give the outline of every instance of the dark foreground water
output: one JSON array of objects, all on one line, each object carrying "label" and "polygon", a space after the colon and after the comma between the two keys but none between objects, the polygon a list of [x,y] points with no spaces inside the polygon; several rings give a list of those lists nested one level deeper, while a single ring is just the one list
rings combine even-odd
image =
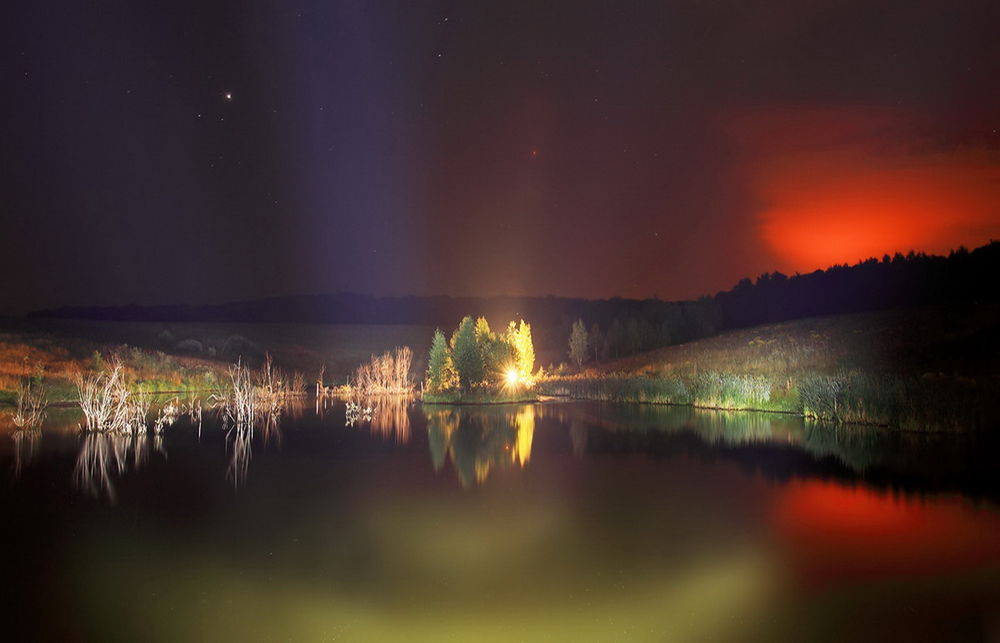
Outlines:
[{"label": "dark foreground water", "polygon": [[702,412],[684,408],[570,403],[460,409],[388,403],[346,427],[344,405],[288,409],[277,425],[227,433],[207,412],[203,427],[183,417],[158,436],[136,438],[77,433],[73,413],[55,411],[41,434],[3,433],[0,460],[8,479],[0,483],[4,551],[2,608],[6,641],[32,638],[106,640],[440,640],[923,641],[1000,640],[1000,453],[995,442],[813,426],[791,416]]}]

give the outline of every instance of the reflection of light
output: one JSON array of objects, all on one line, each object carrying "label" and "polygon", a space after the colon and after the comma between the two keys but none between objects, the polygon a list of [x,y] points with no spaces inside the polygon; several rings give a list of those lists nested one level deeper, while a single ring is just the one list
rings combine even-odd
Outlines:
[{"label": "reflection of light", "polygon": [[508,386],[513,386],[517,384],[519,379],[519,374],[516,368],[510,367],[512,368],[508,368],[505,374],[505,380]]}]

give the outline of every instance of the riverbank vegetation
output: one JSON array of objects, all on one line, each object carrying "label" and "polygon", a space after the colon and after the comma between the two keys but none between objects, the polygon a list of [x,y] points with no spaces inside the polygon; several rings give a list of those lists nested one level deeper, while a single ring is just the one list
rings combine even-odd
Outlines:
[{"label": "riverbank vegetation", "polygon": [[590,364],[571,374],[550,377],[539,383],[541,392],[584,399],[693,405],[708,408],[789,412],[839,423],[869,424],[924,431],[971,431],[990,427],[989,401],[999,393],[995,328],[1000,315],[996,306],[954,309],[927,308],[893,312],[822,317],[741,330],[616,361]]},{"label": "riverbank vegetation", "polygon": [[380,355],[372,355],[369,361],[359,366],[345,388],[345,393],[352,395],[370,396],[393,395],[407,395],[413,392],[413,384],[410,376],[413,354],[411,348],[403,346],[385,352]]},{"label": "riverbank vegetation", "polygon": [[120,344],[101,343],[71,335],[63,335],[44,332],[0,332],[0,404],[23,405],[25,401],[41,396],[46,404],[75,403],[78,399],[77,375],[100,373],[112,362],[120,362],[120,375],[150,393],[213,390],[224,379],[227,365],[218,361],[179,355],[171,355],[161,351]]}]

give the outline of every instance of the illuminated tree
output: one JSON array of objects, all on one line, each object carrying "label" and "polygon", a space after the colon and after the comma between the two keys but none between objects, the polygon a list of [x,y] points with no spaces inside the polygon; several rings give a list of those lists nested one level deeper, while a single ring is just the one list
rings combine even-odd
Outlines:
[{"label": "illuminated tree", "polygon": [[434,335],[430,352],[427,374],[427,386],[429,390],[434,391],[448,390],[457,387],[459,380],[447,341],[442,331],[437,329]]},{"label": "illuminated tree", "polygon": [[493,381],[502,377],[506,371],[516,359],[514,348],[505,335],[492,332],[486,319],[481,316],[476,322],[475,330],[476,342],[479,349],[482,361],[484,375],[488,381]]},{"label": "illuminated tree", "polygon": [[484,378],[483,360],[476,339],[475,326],[471,316],[466,316],[452,336],[451,343],[452,357],[458,374],[460,385],[466,389],[481,382]]},{"label": "illuminated tree", "polygon": [[580,318],[573,323],[569,341],[569,359],[579,368],[587,358],[588,352],[588,335],[583,321]]},{"label": "illuminated tree", "polygon": [[515,359],[514,366],[522,379],[530,379],[534,368],[535,360],[530,325],[522,319],[518,325],[510,321],[507,332],[507,340],[513,348]]}]

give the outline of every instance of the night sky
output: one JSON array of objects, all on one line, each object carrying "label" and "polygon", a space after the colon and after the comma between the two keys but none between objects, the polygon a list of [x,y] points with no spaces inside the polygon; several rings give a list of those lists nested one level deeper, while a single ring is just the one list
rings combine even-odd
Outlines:
[{"label": "night sky", "polygon": [[512,2],[33,2],[5,2],[0,23],[3,232],[1,313],[68,304],[207,303],[274,295],[352,291],[385,294],[511,294],[688,298],[730,287],[742,277],[778,269],[790,273],[910,249],[939,252],[1000,238],[1000,2],[842,1]]}]

